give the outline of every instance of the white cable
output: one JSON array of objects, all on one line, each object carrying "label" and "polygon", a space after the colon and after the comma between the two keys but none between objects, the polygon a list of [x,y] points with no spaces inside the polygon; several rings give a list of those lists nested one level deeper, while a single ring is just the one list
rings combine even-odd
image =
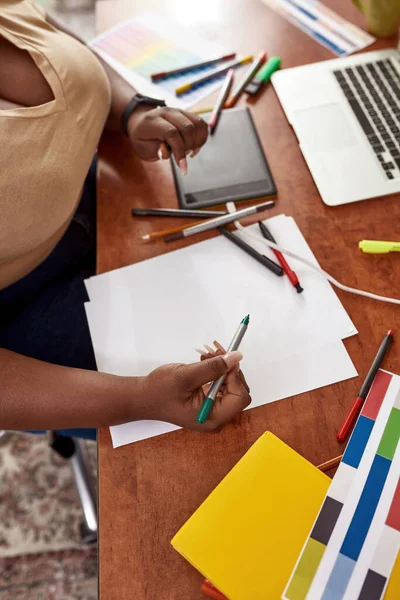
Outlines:
[{"label": "white cable", "polygon": [[236,227],[244,233],[244,235],[254,239],[258,242],[262,241],[269,247],[277,250],[297,260],[322,275],[335,286],[340,289],[347,292],[369,298],[375,300],[389,303],[397,305],[400,305],[400,299],[389,298],[365,291],[349,287],[339,282],[328,273],[305,258],[301,257],[285,248],[268,240],[261,236],[257,236],[250,232],[237,221],[234,222]]}]

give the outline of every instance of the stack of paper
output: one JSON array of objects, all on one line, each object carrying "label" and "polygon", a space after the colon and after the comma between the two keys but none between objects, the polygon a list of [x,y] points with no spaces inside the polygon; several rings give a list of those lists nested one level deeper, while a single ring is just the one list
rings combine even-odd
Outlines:
[{"label": "stack of paper", "polygon": [[[223,237],[217,237],[146,261],[91,278],[86,283],[90,301],[86,308],[98,369],[105,372],[121,375],[144,375],[164,363],[179,362],[192,362],[199,359],[193,349],[216,340],[227,346],[243,315],[250,313],[251,323],[241,348],[244,355],[242,366],[251,389],[252,407],[261,405],[335,383],[358,375],[341,340],[358,333],[329,283],[319,274],[295,260],[289,259],[289,264],[296,271],[305,292],[298,295],[286,277],[277,277]],[[266,221],[272,233],[281,245],[316,264],[316,260],[293,219],[282,215]],[[177,429],[172,424],[141,421],[111,428],[114,447]],[[261,238],[251,243],[264,253],[273,256]],[[257,225],[248,230],[260,235]]]}]

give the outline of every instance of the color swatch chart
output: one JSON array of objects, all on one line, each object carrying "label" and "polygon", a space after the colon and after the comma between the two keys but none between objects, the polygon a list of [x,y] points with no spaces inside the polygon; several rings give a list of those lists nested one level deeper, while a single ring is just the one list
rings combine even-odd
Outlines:
[{"label": "color swatch chart", "polygon": [[[342,461],[334,478],[309,537],[306,542],[283,596],[285,600],[381,600],[391,578],[398,580],[400,571],[400,443],[400,377],[381,370],[377,375],[345,451]],[[400,598],[400,591],[398,587],[394,598]]]},{"label": "color swatch chart", "polygon": [[375,38],[343,18],[320,2],[316,0],[263,0],[265,4],[289,21],[315,40],[339,56],[345,56],[366,47],[374,42]]},{"label": "color swatch chart", "polygon": [[215,70],[219,65],[194,69],[184,74],[172,76],[155,83],[151,82],[151,74],[167,71],[223,55],[226,51],[218,44],[212,43],[181,27],[173,21],[157,14],[145,14],[124,22],[91,41],[90,47],[98,53],[116,70],[142,93],[164,99],[168,105],[183,108],[190,106],[219,87],[225,76],[206,83],[178,98],[174,92],[177,87],[197,77],[201,73]]}]

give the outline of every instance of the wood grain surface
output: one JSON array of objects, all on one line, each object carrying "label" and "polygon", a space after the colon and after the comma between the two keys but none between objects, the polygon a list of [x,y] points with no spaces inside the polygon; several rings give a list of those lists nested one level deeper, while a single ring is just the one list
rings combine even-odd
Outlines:
[{"label": "wood grain surface", "polygon": [[[201,600],[200,586],[202,578],[170,545],[170,540],[180,527],[261,434],[269,429],[316,465],[341,453],[342,448],[336,441],[336,432],[365,375],[386,329],[398,329],[400,308],[340,292],[339,296],[360,334],[344,342],[361,377],[248,411],[216,436],[180,431],[113,450],[108,429],[99,431],[100,600]],[[400,296],[400,255],[374,256],[363,255],[356,246],[361,239],[391,239],[400,237],[400,195],[331,208],[323,204],[299,149],[297,140],[283,113],[272,86],[268,84],[256,101],[248,101],[278,189],[277,207],[264,217],[282,213],[293,216],[323,268],[348,285],[385,295]],[[102,272],[133,263],[173,250],[192,241],[167,245],[162,241],[143,243],[137,239],[143,234],[176,224],[176,219],[131,218],[131,207],[178,207],[169,163],[144,164],[135,158],[123,136],[107,134],[103,137],[99,151],[98,196],[98,271]],[[177,0],[166,2],[154,0],[139,4],[143,8],[160,9],[211,39],[220,39],[228,49],[255,54],[265,48],[269,54],[281,56],[284,68],[333,58],[332,54],[256,0],[218,0],[199,3]],[[97,26],[99,32],[133,14],[133,4],[125,0],[97,2]],[[362,18],[349,0],[331,1],[326,3],[356,24],[363,25]],[[386,369],[400,373],[400,342],[395,343],[384,363]],[[376,42],[374,49],[396,45],[397,39]],[[204,234],[195,240],[205,239],[215,234]],[[244,97],[238,106],[247,105]],[[149,335],[158,336],[149,327]]]}]

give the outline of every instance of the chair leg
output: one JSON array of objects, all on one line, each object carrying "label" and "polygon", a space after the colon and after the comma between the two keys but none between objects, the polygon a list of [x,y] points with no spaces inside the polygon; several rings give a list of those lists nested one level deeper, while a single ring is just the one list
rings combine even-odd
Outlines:
[{"label": "chair leg", "polygon": [[11,432],[6,430],[0,430],[0,446],[5,445],[7,444],[10,436],[11,436]]},{"label": "chair leg", "polygon": [[84,516],[84,521],[81,525],[80,530],[83,542],[87,544],[97,542],[97,497],[92,478],[89,470],[87,453],[83,440],[77,438],[73,438],[75,445],[75,451],[70,460],[75,481],[78,493]]}]

